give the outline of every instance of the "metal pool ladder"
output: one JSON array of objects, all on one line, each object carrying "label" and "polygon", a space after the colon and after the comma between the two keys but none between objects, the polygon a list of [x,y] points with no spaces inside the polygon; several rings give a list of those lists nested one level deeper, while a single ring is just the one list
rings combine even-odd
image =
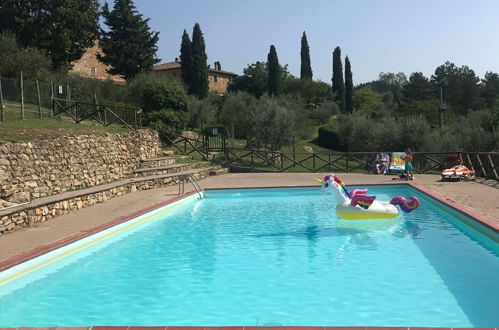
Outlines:
[{"label": "metal pool ladder", "polygon": [[180,176],[179,181],[179,195],[185,192],[185,183],[188,179],[189,180],[196,191],[199,197],[199,199],[201,199],[205,198],[205,195],[204,190],[200,185],[197,179],[191,174],[186,174],[188,175],[184,175]]}]

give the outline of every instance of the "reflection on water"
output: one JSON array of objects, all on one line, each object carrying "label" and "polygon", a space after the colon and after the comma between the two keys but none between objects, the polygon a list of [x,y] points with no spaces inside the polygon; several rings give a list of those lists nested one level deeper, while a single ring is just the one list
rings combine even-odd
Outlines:
[{"label": "reflection on water", "polygon": [[409,237],[414,238],[421,238],[421,230],[419,225],[418,224],[411,221],[404,221],[404,223],[399,226],[392,234],[394,237],[401,238]]}]

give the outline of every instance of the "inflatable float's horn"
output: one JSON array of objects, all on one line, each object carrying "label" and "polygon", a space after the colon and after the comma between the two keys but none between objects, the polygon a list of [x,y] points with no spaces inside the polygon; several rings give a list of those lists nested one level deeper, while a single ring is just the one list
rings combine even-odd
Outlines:
[{"label": "inflatable float's horn", "polygon": [[418,208],[420,204],[420,202],[418,198],[413,196],[409,197],[409,201],[403,197],[399,196],[393,198],[390,202],[390,204],[394,205],[398,205],[402,211],[408,213]]},{"label": "inflatable float's horn", "polygon": [[314,178],[314,180],[318,182],[318,183],[322,185],[323,181],[322,180],[318,178]]}]

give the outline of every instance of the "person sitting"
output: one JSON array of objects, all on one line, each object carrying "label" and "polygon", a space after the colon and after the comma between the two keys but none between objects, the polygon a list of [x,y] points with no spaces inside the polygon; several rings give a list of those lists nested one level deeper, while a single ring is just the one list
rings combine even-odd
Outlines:
[{"label": "person sitting", "polygon": [[389,160],[389,155],[385,153],[378,153],[374,161],[374,173],[377,174],[387,174],[388,170]]}]

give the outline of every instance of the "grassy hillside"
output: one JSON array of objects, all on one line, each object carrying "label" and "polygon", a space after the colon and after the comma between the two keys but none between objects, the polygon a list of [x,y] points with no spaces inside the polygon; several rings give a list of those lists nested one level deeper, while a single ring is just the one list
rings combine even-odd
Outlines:
[{"label": "grassy hillside", "polygon": [[10,120],[0,123],[0,140],[13,142],[28,141],[38,139],[51,138],[64,135],[73,134],[101,134],[106,132],[113,133],[120,133],[129,131],[130,130],[117,125],[103,126],[98,123],[90,121],[84,122],[78,124],[73,121],[67,119],[51,118],[46,118],[40,119],[30,118],[23,120]]}]

